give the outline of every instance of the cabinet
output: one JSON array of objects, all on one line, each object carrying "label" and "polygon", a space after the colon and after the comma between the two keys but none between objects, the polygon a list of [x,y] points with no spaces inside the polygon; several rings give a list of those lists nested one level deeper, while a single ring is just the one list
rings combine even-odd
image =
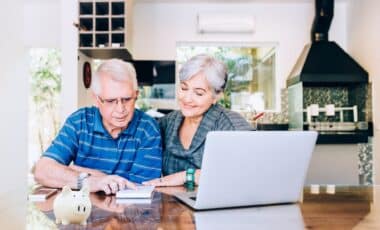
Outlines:
[{"label": "cabinet", "polygon": [[89,57],[102,59],[113,58],[121,58],[127,60],[131,59],[131,56],[127,49],[127,40],[126,31],[127,19],[126,15],[129,14],[126,3],[128,1],[120,0],[79,0],[79,21],[78,25],[79,35],[79,50]]}]

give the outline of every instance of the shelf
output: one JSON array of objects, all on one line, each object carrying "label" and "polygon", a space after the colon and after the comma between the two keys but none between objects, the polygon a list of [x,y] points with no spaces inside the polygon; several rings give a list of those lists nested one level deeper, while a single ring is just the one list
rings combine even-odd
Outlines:
[{"label": "shelf", "polygon": [[362,131],[358,132],[340,132],[332,133],[334,132],[326,133],[319,133],[318,135],[317,144],[350,144],[363,143],[367,143],[368,141],[369,133],[365,131]]},{"label": "shelf", "polygon": [[[318,135],[317,144],[346,144],[363,143],[367,143],[368,141],[368,137],[374,136],[373,135],[373,124],[372,122],[368,122],[368,129],[366,130],[358,130],[358,129],[351,131],[318,131]],[[303,125],[304,130],[308,130],[308,125]]]},{"label": "shelf", "polygon": [[119,46],[124,46],[124,34],[112,34],[111,37],[111,43],[118,43],[121,45]]},{"label": "shelf", "polygon": [[80,33],[81,32],[88,31],[92,31],[93,29],[93,19],[91,18],[80,18],[79,23],[80,21],[79,26]]},{"label": "shelf", "polygon": [[96,34],[95,39],[96,43],[95,46],[98,47],[101,45],[106,46],[108,46],[109,42],[109,38],[108,34]]},{"label": "shelf", "polygon": [[88,18],[92,19],[93,17],[92,13],[91,15],[80,15],[79,17],[80,19],[84,18]]},{"label": "shelf", "polygon": [[124,27],[125,23],[124,18],[111,18],[111,30],[124,30]]},{"label": "shelf", "polygon": [[129,59],[132,57],[126,48],[126,25],[125,6],[126,2],[122,0],[98,0],[94,1],[84,0],[79,0],[79,40],[78,44],[79,50],[88,56],[101,59],[108,58],[117,57],[125,59]]},{"label": "shelf", "polygon": [[96,18],[95,23],[96,25],[95,30],[98,31],[108,31],[109,29],[109,19],[107,18]]},{"label": "shelf", "polygon": [[112,12],[110,13],[113,15],[123,15],[125,14],[124,9],[124,2],[112,2],[111,5]]},{"label": "shelf", "polygon": [[130,54],[126,48],[113,48],[109,47],[105,48],[94,48],[80,47],[79,50],[89,57],[97,58],[98,59],[102,59],[119,58],[125,60],[131,60],[132,58],[131,54]]},{"label": "shelf", "polygon": [[78,34],[80,35],[91,35],[92,37],[93,33],[92,31],[83,31]]},{"label": "shelf", "polygon": [[91,2],[80,2],[79,7],[79,15],[92,15],[93,13],[93,3]]},{"label": "shelf", "polygon": [[108,2],[96,2],[95,5],[96,11],[96,15],[108,15],[109,13],[109,6]]},{"label": "shelf", "polygon": [[80,41],[79,45],[82,47],[92,47],[93,45],[93,35],[91,34],[80,34],[79,37],[79,41]]}]

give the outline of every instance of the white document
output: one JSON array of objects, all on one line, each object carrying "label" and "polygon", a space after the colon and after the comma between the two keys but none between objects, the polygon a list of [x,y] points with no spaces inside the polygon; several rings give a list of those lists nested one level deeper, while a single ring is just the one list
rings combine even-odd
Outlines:
[{"label": "white document", "polygon": [[33,194],[30,194],[28,196],[28,200],[31,201],[44,201],[51,196],[55,194],[58,190],[59,189],[53,188],[40,187],[34,190]]},{"label": "white document", "polygon": [[151,198],[154,190],[155,186],[137,186],[137,188],[136,190],[132,189],[127,189],[121,190],[116,193],[116,198],[131,198],[136,199],[136,198],[140,199],[144,199]]}]

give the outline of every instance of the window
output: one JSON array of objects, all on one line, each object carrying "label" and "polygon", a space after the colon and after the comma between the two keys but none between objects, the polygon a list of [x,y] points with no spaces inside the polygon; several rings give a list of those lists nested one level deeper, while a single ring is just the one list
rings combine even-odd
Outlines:
[{"label": "window", "polygon": [[53,139],[56,135],[60,126],[59,111],[59,98],[61,90],[61,56],[59,51],[55,49],[30,49],[30,76],[29,80],[30,84],[29,107],[29,127],[28,134],[29,138],[28,149],[28,158],[29,169],[31,169],[35,163],[50,144]]},{"label": "window", "polygon": [[276,47],[272,45],[243,46],[234,44],[192,44],[181,44],[177,45],[177,62],[179,69],[183,63],[194,55],[204,53],[212,55],[225,63],[228,69],[228,80],[225,91],[220,103],[226,107],[239,112],[272,110],[276,109],[276,77],[275,75]]}]

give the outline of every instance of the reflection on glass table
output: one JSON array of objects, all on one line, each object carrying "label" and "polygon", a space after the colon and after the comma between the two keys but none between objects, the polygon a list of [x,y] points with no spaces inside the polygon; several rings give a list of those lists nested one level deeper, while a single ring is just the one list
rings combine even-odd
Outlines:
[{"label": "reflection on glass table", "polygon": [[260,229],[291,229],[293,230],[304,229],[304,224],[299,205],[295,204],[291,205],[279,205],[260,207],[248,208],[221,210],[193,212],[196,228],[197,229],[201,230],[208,229]]}]

